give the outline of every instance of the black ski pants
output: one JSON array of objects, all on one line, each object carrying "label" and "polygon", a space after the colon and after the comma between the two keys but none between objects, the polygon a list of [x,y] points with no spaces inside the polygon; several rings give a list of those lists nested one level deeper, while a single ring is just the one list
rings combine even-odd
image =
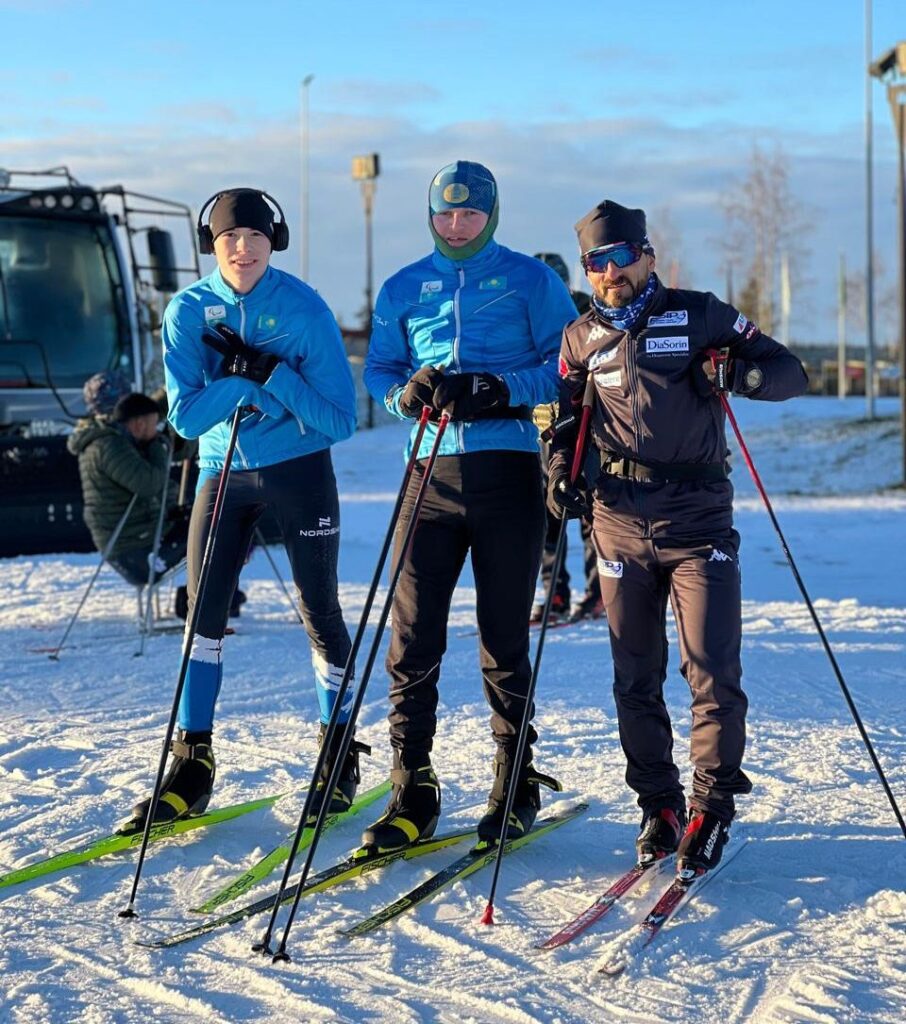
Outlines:
[{"label": "black ski pants", "polygon": [[741,768],[745,745],[746,696],[741,685],[741,594],[738,561],[739,536],[733,529],[699,540],[615,536],[597,527],[595,533],[602,596],[609,626],[614,668],[614,691],[621,743],[627,760],[626,779],[644,810],[667,804],[683,805],[683,793],[673,755],[672,727],[662,692],[667,670],[666,608],[670,600],[678,630],[681,672],[690,687],[692,716],[690,758],[694,768],[690,806],[729,819],[735,814],[734,796],[751,791],[751,783]]},{"label": "black ski pants", "polygon": [[[208,638],[222,638],[227,624],[231,600],[250,547],[256,525],[266,509],[271,508],[280,526],[299,597],[301,613],[312,649],[332,666],[345,667],[351,645],[338,598],[337,563],[339,548],[339,502],[329,449],[323,450],[255,470],[231,471],[212,559],[212,563],[196,633]],[[188,546],[188,586],[190,618],[195,601],[198,581],[220,476],[202,482],[193,505]]]},{"label": "black ski pants", "polygon": [[[447,645],[447,624],[452,595],[468,553],[475,581],[480,660],[485,695],[491,710],[491,730],[498,745],[511,752],[516,746],[531,672],[529,657],[529,618],[541,553],[544,519],[539,457],[532,453],[507,451],[486,451],[438,458],[393,601],[393,629],[387,664],[390,679],[390,733],[392,746],[404,754],[403,765],[413,767],[431,751],[435,734],[440,664]],[[394,560],[399,559],[402,536],[425,465],[417,462],[397,532]],[[530,726],[528,743],[538,738]]]}]

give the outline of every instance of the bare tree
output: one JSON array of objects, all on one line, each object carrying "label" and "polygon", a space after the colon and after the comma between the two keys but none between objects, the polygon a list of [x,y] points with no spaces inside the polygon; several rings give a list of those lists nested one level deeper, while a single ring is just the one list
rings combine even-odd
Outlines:
[{"label": "bare tree", "polygon": [[691,287],[690,268],[685,264],[681,243],[681,234],[671,209],[665,206],[658,206],[648,219],[650,237],[655,250],[659,275],[672,287]]},{"label": "bare tree", "polygon": [[[875,316],[877,327],[885,345],[895,351],[897,337],[897,294],[896,285],[888,279],[886,269],[880,256],[876,251],[873,260],[873,267],[875,286]],[[848,323],[861,333],[867,330],[866,276],[864,270],[856,270],[846,274],[846,310]]]},{"label": "bare tree", "polygon": [[755,144],[748,162],[748,176],[722,198],[722,206],[728,229],[722,242],[735,277],[741,284],[735,305],[757,322],[763,331],[772,335],[778,322],[781,259],[784,252],[788,257],[793,288],[803,280],[802,271],[808,251],[806,236],[811,227],[809,211],[792,194],[789,183],[787,158],[780,148],[769,154]]}]

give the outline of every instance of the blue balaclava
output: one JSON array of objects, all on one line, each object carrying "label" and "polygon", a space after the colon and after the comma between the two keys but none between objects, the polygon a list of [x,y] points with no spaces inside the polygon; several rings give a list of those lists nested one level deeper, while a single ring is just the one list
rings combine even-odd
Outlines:
[{"label": "blue balaclava", "polygon": [[[497,186],[492,173],[481,164],[468,161],[457,161],[442,168],[433,179],[429,193],[429,226],[436,245],[442,254],[453,260],[464,260],[474,255],[482,249],[493,235],[498,223],[499,209]],[[481,233],[466,245],[456,248],[449,246],[435,231],[431,218],[437,213],[455,208],[472,208],[487,214],[489,218]]]}]

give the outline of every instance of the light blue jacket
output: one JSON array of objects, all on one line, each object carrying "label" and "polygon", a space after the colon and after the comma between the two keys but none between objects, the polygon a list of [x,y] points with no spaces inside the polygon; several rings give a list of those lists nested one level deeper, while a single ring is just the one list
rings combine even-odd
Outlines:
[{"label": "light blue jacket", "polygon": [[[199,466],[203,474],[221,471],[229,439],[232,418],[237,406],[254,406],[260,411],[243,417],[231,468],[238,470],[259,468],[321,450],[352,435],[356,427],[355,389],[338,326],[329,308],[314,290],[291,274],[270,267],[250,293],[238,296],[224,280],[219,269],[175,295],[167,307],[162,328],[164,366],[169,404],[168,418],[180,435],[189,438],[200,437]],[[202,341],[202,334],[222,321],[238,332],[249,346],[275,354],[281,361],[263,386],[238,376],[222,376],[222,356]]]},{"label": "light blue jacket", "polygon": [[[448,372],[490,372],[502,377],[510,391],[510,406],[533,406],[556,399],[558,391],[558,357],[563,327],[577,316],[573,301],[559,276],[541,261],[513,251],[492,240],[473,257],[457,262],[435,252],[404,268],[385,282],[377,299],[364,377],[369,393],[395,415],[405,419],[398,406],[403,387],[417,369],[429,365],[442,367]],[[515,419],[486,419],[450,424],[441,443],[440,455],[453,455],[486,450],[538,451],[538,431],[530,421]],[[437,428],[429,423],[418,457],[428,456]]]}]

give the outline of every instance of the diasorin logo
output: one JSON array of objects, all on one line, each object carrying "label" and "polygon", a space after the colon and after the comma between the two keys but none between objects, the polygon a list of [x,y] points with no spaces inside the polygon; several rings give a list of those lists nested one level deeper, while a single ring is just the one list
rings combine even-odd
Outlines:
[{"label": "diasorin logo", "polygon": [[656,355],[676,354],[689,352],[689,338],[686,336],[676,336],[674,337],[652,338],[646,338],[646,353]]}]

